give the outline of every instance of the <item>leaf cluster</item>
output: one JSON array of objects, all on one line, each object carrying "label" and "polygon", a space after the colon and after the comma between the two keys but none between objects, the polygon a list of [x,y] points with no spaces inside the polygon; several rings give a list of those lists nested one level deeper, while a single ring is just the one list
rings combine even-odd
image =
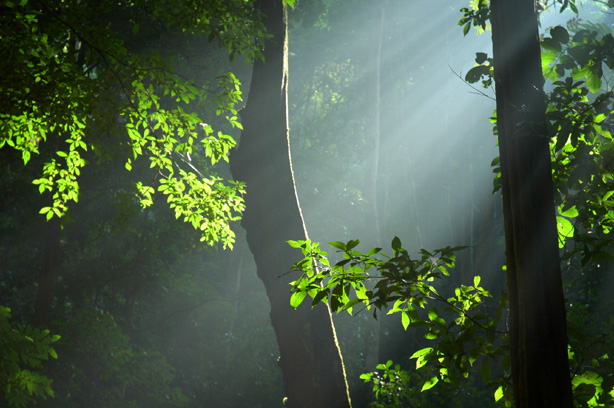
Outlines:
[{"label": "leaf cluster", "polygon": [[51,345],[59,340],[60,335],[51,335],[48,330],[40,330],[32,326],[23,326],[10,321],[10,308],[0,306],[0,348],[3,354],[0,358],[0,384],[2,384],[0,391],[0,401],[4,400],[9,407],[20,408],[29,406],[34,403],[36,398],[54,397],[54,393],[51,387],[52,381],[41,373],[43,362],[50,358],[57,359],[57,354]]},{"label": "leaf cluster", "polygon": [[614,210],[612,201],[614,168],[613,164],[614,155],[612,133],[614,118],[611,113],[614,109],[614,94],[606,81],[614,68],[614,38],[611,33],[601,34],[597,30],[579,29],[571,33],[564,27],[558,26],[550,29],[550,36],[542,39],[542,63],[545,78],[551,81],[553,89],[547,95],[547,115],[553,162],[553,175],[558,193],[556,201],[559,208],[559,236],[561,249],[572,237],[575,242],[575,249],[565,254],[565,259],[569,259],[574,253],[581,252],[583,265],[591,259],[611,259],[612,255],[607,248],[611,240],[608,235],[614,226]]},{"label": "leaf cluster", "polygon": [[[219,2],[197,1],[185,2],[170,0],[155,3],[139,1],[128,3],[102,1],[93,6],[79,2],[22,2],[2,1],[0,63],[0,88],[3,98],[0,108],[0,148],[6,146],[21,152],[24,164],[29,162],[33,154],[39,154],[40,145],[51,139],[57,147],[54,155],[44,164],[41,176],[34,180],[40,192],[50,194],[51,202],[39,211],[48,218],[65,216],[70,202],[78,202],[80,193],[79,179],[89,150],[100,156],[107,148],[103,141],[114,140],[117,145],[132,153],[126,158],[125,168],[130,171],[138,157],[146,156],[157,173],[154,178],[172,184],[182,183],[190,188],[170,188],[174,208],[186,206],[176,201],[187,200],[202,208],[200,223],[193,217],[188,221],[203,233],[202,240],[211,243],[221,241],[231,247],[235,236],[230,232],[229,223],[239,217],[243,207],[243,184],[224,182],[221,178],[207,175],[208,169],[222,159],[228,161],[229,150],[237,144],[226,131],[215,131],[193,111],[208,99],[208,87],[182,78],[173,68],[173,60],[159,53],[130,49],[140,29],[157,29],[203,35],[227,50],[230,57],[242,52],[250,61],[261,56],[261,42],[266,36],[258,14],[250,2],[230,0]],[[242,128],[237,115],[237,104],[241,102],[240,82],[232,73],[219,77],[215,103],[217,115],[225,115],[229,128]],[[210,160],[204,169],[193,162],[191,156],[201,153]],[[150,205],[153,195],[138,191],[143,207]],[[192,180],[195,174],[199,179],[198,184]]]},{"label": "leaf cluster", "polygon": [[[490,293],[480,286],[480,277],[476,275],[472,286],[462,285],[454,289],[454,296],[443,296],[435,287],[435,281],[450,276],[449,269],[455,266],[455,253],[465,247],[447,247],[430,252],[422,248],[419,258],[413,259],[397,237],[391,243],[393,256],[389,256],[381,252],[381,248],[375,248],[365,253],[356,250],[359,240],[328,243],[341,254],[342,259],[331,266],[326,252],[310,241],[289,241],[289,245],[301,249],[305,257],[291,268],[301,272],[301,276],[291,283],[293,293],[290,300],[291,306],[297,308],[309,294],[313,306],[320,302],[329,302],[332,309],[338,313],[344,311],[351,314],[355,306],[362,305],[367,309],[374,308],[374,318],[378,311],[387,310],[387,314],[400,313],[403,328],[426,328],[425,339],[437,341],[436,347],[428,347],[417,351],[410,357],[416,360],[416,370],[429,365],[434,372],[421,387],[424,392],[441,381],[458,386],[460,377],[467,378],[476,361],[480,360],[482,378],[488,386],[498,386],[496,397],[502,398],[504,392],[509,395],[509,378],[505,376],[491,376],[490,360],[506,355],[505,341],[506,332],[499,331],[497,327],[505,309],[506,301],[505,296],[497,308],[496,319],[484,313],[476,313]],[[432,304],[439,303],[444,306],[441,311]],[[505,360],[504,370],[510,362]]]}]

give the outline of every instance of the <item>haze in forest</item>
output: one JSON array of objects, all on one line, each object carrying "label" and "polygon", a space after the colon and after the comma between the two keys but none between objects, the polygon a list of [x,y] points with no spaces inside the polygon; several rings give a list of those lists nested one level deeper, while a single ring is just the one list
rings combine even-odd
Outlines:
[{"label": "haze in forest", "polygon": [[[465,82],[465,75],[475,64],[476,52],[493,54],[489,30],[480,35],[473,29],[465,36],[459,26],[460,8],[467,6],[468,0],[387,0],[379,15],[368,1],[346,2],[322,1],[306,7],[303,0],[289,14],[289,120],[291,153],[299,201],[310,239],[321,242],[333,261],[339,256],[326,242],[359,239],[361,251],[380,246],[388,254],[393,237],[399,237],[405,249],[416,255],[421,248],[468,247],[459,253],[449,286],[469,284],[480,274],[484,286],[498,298],[505,287],[505,246],[500,191],[493,192],[493,160],[499,155],[490,117],[495,109],[494,90]],[[57,284],[57,304],[54,311],[64,316],[65,340],[81,347],[57,346],[58,394],[77,404],[101,403],[112,393],[123,392],[122,401],[152,394],[151,406],[165,406],[158,399],[215,407],[282,407],[283,381],[278,365],[279,349],[269,316],[270,304],[239,223],[233,223],[238,238],[233,251],[206,247],[193,230],[179,222],[161,199],[150,209],[120,210],[133,200],[133,194],[125,192],[135,173],[146,174],[148,163],[137,165],[128,176],[118,157],[83,171],[83,195],[63,233],[62,244],[71,255],[62,267],[64,275]],[[31,181],[40,165],[20,174],[21,158],[0,151],[6,164],[0,182],[10,186],[2,204],[1,231],[21,230],[17,236],[0,233],[0,296],[16,317],[24,322],[32,311],[37,272],[44,248],[45,227],[36,216],[43,202]],[[421,331],[404,331],[398,315],[373,319],[371,311],[363,310],[353,317],[346,313],[334,316],[355,408],[367,407],[370,389],[359,376],[390,358],[408,368],[416,365],[408,356],[425,343]],[[198,77],[233,71],[242,84],[244,107],[250,85],[251,69],[240,56],[233,61],[200,38],[191,40],[176,63],[184,75]],[[553,12],[542,15],[542,27],[564,24],[572,15]],[[162,53],[174,53],[175,32],[163,41]],[[222,162],[210,171],[230,178],[227,163]],[[484,401],[492,399],[482,385],[473,385]],[[132,313],[128,330],[121,324],[124,309]],[[86,385],[74,384],[74,377],[91,379]],[[40,403],[43,408],[58,406],[50,399]],[[128,392],[113,382],[134,384]],[[239,129],[228,131],[240,142]],[[26,208],[32,213],[24,216],[20,207]],[[145,32],[153,38],[161,33]]]}]

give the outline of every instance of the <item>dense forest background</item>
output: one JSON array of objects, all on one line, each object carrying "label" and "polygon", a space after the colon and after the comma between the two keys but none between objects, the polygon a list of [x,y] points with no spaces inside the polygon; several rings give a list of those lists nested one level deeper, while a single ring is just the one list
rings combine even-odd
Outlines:
[{"label": "dense forest background", "polygon": [[[78,202],[62,203],[38,191],[45,164],[67,149],[64,135],[76,130],[59,127],[36,141],[31,156],[5,145],[0,152],[0,346],[9,351],[0,361],[0,406],[79,407],[282,407],[285,394],[277,342],[269,317],[269,301],[237,218],[227,217],[232,233],[208,230],[177,212],[182,203],[164,192],[145,205],[147,192],[134,186],[160,183],[168,169],[134,153],[135,142],[126,139],[125,90],[138,82],[173,91],[159,98],[159,105],[170,113],[178,105],[204,119],[195,125],[241,141],[240,119],[263,31],[250,2],[218,2],[215,29],[187,30],[192,2],[162,2],[160,12],[148,1],[113,5],[98,2],[91,9],[73,1],[2,2],[2,41],[0,63],[3,146],[18,115],[12,98],[43,98],[53,119],[76,106],[81,91],[95,82],[96,93],[89,96],[86,115],[99,116],[82,136],[90,148],[79,153],[85,164],[78,174]],[[505,240],[500,191],[493,192],[498,151],[493,129],[494,91],[465,75],[476,65],[476,52],[492,54],[489,34],[472,29],[466,36],[458,23],[467,0],[299,1],[289,11],[289,127],[296,189],[310,239],[321,242],[361,239],[360,248],[386,247],[397,236],[410,253],[447,246],[468,246],[458,254],[451,278],[438,287],[443,292],[472,283],[477,274],[493,297],[480,310],[494,310],[505,288]],[[420,393],[425,377],[408,357],[429,344],[421,329],[404,330],[397,315],[373,317],[370,311],[334,316],[354,407],[387,406],[504,407],[503,398],[496,402],[485,371],[456,384],[445,383]],[[563,274],[571,345],[575,346],[577,374],[589,366],[603,377],[598,387],[587,378],[587,389],[578,390],[578,406],[589,406],[598,388],[604,396],[612,389],[612,366],[607,356],[614,329],[609,231],[598,231],[606,237],[601,245],[587,239],[562,244]],[[16,27],[29,7],[37,11],[38,21],[29,23],[58,36],[47,41],[50,50],[59,39],[74,47],[60,56],[49,50],[49,68],[41,71],[40,88],[20,88],[18,95],[8,96],[12,81],[18,84],[17,53],[35,65],[47,57],[28,51],[28,41]],[[541,14],[541,28],[559,25],[611,35],[613,20],[610,9],[599,2],[587,2],[576,12],[560,12],[554,4]],[[205,146],[179,151],[172,165],[215,180],[232,178],[223,146],[217,163]],[[376,400],[372,385],[359,377],[389,360],[400,364],[403,392]],[[127,77],[121,67],[137,62],[154,72],[160,59],[169,57],[164,66],[173,76]],[[101,44],[74,35],[87,24],[115,33],[118,43]],[[68,83],[74,68],[62,69],[61,58],[76,60],[85,83]],[[611,69],[606,66],[596,94],[611,94]],[[52,207],[66,213],[61,217],[45,217]],[[574,250],[583,246],[594,248],[592,256]],[[217,190],[221,196],[236,197],[226,190]],[[57,90],[52,87],[66,83],[72,86]],[[547,93],[555,88],[552,81],[546,84]],[[144,57],[121,60],[125,54]],[[334,258],[335,249],[322,244]]]}]

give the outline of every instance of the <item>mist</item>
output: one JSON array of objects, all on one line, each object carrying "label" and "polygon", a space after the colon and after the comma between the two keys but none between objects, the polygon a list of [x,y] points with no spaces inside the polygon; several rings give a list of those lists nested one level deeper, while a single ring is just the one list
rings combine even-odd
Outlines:
[{"label": "mist", "polygon": [[[472,282],[478,274],[495,299],[484,308],[492,308],[505,289],[505,246],[501,192],[495,190],[493,164],[499,153],[491,119],[495,109],[495,89],[465,82],[465,75],[475,64],[476,53],[492,54],[490,32],[472,28],[466,36],[458,23],[467,0],[301,1],[289,13],[289,132],[292,162],[299,202],[310,240],[320,242],[333,262],[339,255],[327,242],[359,239],[362,252],[378,246],[389,255],[391,241],[397,236],[409,252],[461,246],[450,280],[440,284],[442,292]],[[280,351],[270,317],[270,294],[256,274],[256,265],[239,221],[230,225],[237,235],[233,250],[203,244],[198,233],[167,206],[163,195],[149,208],[135,200],[134,185],[144,177],[153,184],[160,179],[146,158],[136,162],[131,173],[125,173],[125,156],[131,145],[127,142],[116,149],[83,153],[88,163],[81,176],[82,190],[55,242],[61,254],[50,309],[49,330],[62,336],[54,347],[59,358],[45,357],[43,373],[52,380],[55,396],[38,400],[39,407],[284,407],[284,379],[279,366]],[[26,327],[34,315],[40,272],[54,232],[37,212],[48,204],[31,183],[61,143],[53,141],[25,168],[20,155],[0,149],[2,195],[0,205],[0,298],[15,322]],[[420,329],[404,331],[398,315],[373,317],[369,310],[334,315],[354,408],[366,407],[374,401],[370,387],[359,377],[389,359],[411,371],[416,364],[408,358],[427,343]],[[244,92],[235,113],[239,118],[250,88],[252,70],[240,56],[233,59],[201,36],[143,28],[127,41],[131,52],[143,51],[177,56],[170,66],[207,90],[210,100],[197,105],[201,114],[240,143],[241,129],[229,126],[214,109],[217,76],[234,71]],[[453,406],[454,401],[472,401],[478,406],[498,406],[482,382],[471,379],[461,396],[446,395],[446,390],[423,394],[424,406]],[[208,166],[202,149],[181,159],[207,176],[232,178],[228,162]],[[541,15],[542,28],[563,24],[576,15],[552,10]],[[117,134],[97,127],[91,136],[104,147],[117,143]],[[600,15],[591,7],[580,10],[579,17],[588,20]],[[123,129],[126,119],[118,116],[113,126]],[[172,98],[165,95],[161,106],[173,106]]]}]

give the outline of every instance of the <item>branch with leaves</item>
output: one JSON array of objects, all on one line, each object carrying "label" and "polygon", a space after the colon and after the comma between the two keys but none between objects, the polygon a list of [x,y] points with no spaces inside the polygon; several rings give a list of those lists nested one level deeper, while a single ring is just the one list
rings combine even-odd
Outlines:
[{"label": "branch with leaves", "polygon": [[[424,383],[422,390],[430,389],[440,381],[458,385],[460,377],[467,377],[478,360],[483,380],[489,386],[496,387],[495,395],[497,400],[506,395],[511,396],[508,374],[491,376],[491,360],[507,359],[507,331],[499,329],[499,324],[505,312],[507,299],[504,295],[496,308],[494,317],[484,313],[484,299],[492,296],[480,284],[480,277],[476,276],[471,286],[461,285],[453,290],[454,296],[443,296],[434,284],[451,275],[449,269],[454,268],[456,253],[465,247],[447,247],[433,251],[421,250],[419,257],[415,259],[403,248],[399,239],[395,237],[391,244],[393,256],[381,253],[381,248],[375,248],[365,253],[356,250],[359,240],[328,243],[341,254],[341,260],[331,265],[327,253],[320,248],[318,243],[309,241],[288,241],[291,246],[301,249],[305,257],[291,268],[302,273],[300,277],[291,283],[293,292],[290,303],[296,309],[308,295],[312,298],[312,307],[321,302],[330,302],[331,308],[337,312],[346,311],[351,314],[356,306],[363,305],[363,310],[373,308],[373,315],[377,318],[377,311],[384,311],[388,314],[400,313],[403,328],[422,328],[427,330],[424,338],[437,342],[434,346],[416,351],[411,358],[415,358],[417,370],[428,365],[434,373]],[[434,301],[443,305],[442,311],[433,305]],[[372,381],[374,377],[369,375],[365,380]]]}]

